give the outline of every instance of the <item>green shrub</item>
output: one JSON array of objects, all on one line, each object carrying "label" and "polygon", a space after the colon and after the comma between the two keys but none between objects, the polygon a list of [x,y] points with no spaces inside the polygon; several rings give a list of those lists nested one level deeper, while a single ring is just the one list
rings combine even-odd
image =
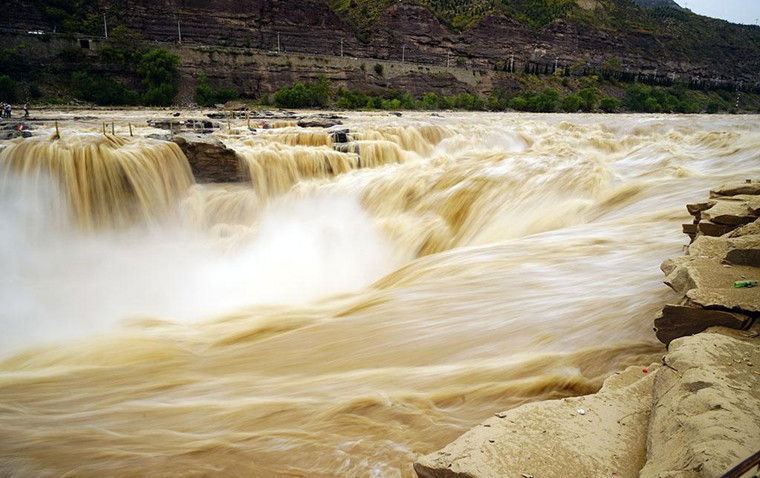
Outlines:
[{"label": "green shrub", "polygon": [[718,113],[722,108],[723,110],[723,106],[719,101],[715,100],[712,100],[707,103],[706,109],[707,113],[712,114]]},{"label": "green shrub", "polygon": [[578,96],[582,99],[581,108],[586,112],[593,111],[596,107],[597,101],[597,97],[595,91],[591,88],[584,88],[578,92]]},{"label": "green shrub", "polygon": [[562,100],[561,107],[563,111],[570,112],[575,112],[581,109],[581,105],[583,102],[582,98],[576,94],[572,94],[567,96]]},{"label": "green shrub", "polygon": [[283,87],[274,94],[274,102],[276,106],[288,108],[323,107],[328,105],[330,99],[329,80],[326,76],[322,75],[317,82],[301,83],[297,83],[292,87]]},{"label": "green shrub", "polygon": [[651,113],[662,112],[662,107],[655,97],[650,97],[645,100],[644,105],[644,111]]},{"label": "green shrub", "polygon": [[201,106],[211,106],[218,103],[225,103],[239,98],[239,93],[235,89],[224,88],[214,89],[209,84],[205,73],[201,72],[198,76],[199,80],[198,86],[196,88],[194,98],[196,103]]},{"label": "green shrub", "polygon": [[699,104],[695,101],[691,100],[687,98],[685,98],[678,101],[676,106],[675,111],[679,113],[685,113],[689,114],[698,113],[700,109]]},{"label": "green shrub", "polygon": [[139,101],[139,96],[137,92],[126,88],[118,82],[108,77],[101,75],[94,76],[84,71],[80,71],[72,74],[71,81],[71,85],[78,98],[104,106],[127,105],[136,105]]},{"label": "green shrub", "polygon": [[622,106],[622,102],[615,98],[610,97],[606,97],[601,100],[600,106],[603,111],[607,113],[612,113],[618,111]]},{"label": "green shrub", "polygon": [[648,92],[638,85],[632,85],[627,90],[623,102],[627,109],[634,111],[646,111],[646,106],[645,104],[649,96]]},{"label": "green shrub", "polygon": [[378,63],[374,65],[374,70],[378,76],[383,76],[383,73],[384,69],[383,65]]},{"label": "green shrub", "polygon": [[143,101],[146,105],[157,106],[167,106],[171,105],[178,92],[178,85],[179,73],[177,69],[181,59],[176,55],[162,48],[146,52],[142,57],[138,68],[138,72],[143,78],[142,83],[146,86],[147,90],[143,96]]},{"label": "green shrub", "polygon": [[439,109],[440,99],[437,94],[433,93],[427,93],[423,98],[421,104],[421,109],[432,110]]},{"label": "green shrub", "polygon": [[13,102],[17,101],[18,87],[17,83],[13,79],[6,75],[0,75],[0,99],[3,101]]},{"label": "green shrub", "polygon": [[518,96],[513,98],[509,101],[509,107],[515,110],[520,111],[528,111],[528,100],[522,96]]}]

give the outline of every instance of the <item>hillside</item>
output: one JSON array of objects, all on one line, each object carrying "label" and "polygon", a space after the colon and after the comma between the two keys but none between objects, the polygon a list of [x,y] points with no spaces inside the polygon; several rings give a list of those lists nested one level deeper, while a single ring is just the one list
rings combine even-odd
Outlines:
[{"label": "hillside", "polygon": [[[628,69],[638,71],[663,71],[692,76],[734,78],[757,81],[760,68],[760,27],[733,24],[667,6],[644,8],[629,0],[284,0],[216,0],[208,1],[190,0],[175,4],[145,0],[11,0],[12,4],[0,21],[0,27],[63,33],[102,36],[106,28],[127,27],[149,40],[190,43],[328,55],[337,55],[442,64],[458,59],[473,67],[490,68],[507,56],[515,55],[517,63],[561,61],[564,65],[579,62],[601,65],[610,60],[618,61]],[[664,1],[638,0],[648,5]]]}]

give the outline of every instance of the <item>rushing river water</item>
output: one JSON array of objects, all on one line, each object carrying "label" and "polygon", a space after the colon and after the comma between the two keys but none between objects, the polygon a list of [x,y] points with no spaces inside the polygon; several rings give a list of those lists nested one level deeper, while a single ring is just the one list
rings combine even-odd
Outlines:
[{"label": "rushing river water", "polygon": [[60,139],[37,138],[8,142],[0,157],[0,475],[19,477],[284,477],[412,477],[414,458],[443,446],[495,412],[532,401],[594,392],[606,376],[628,365],[657,362],[664,349],[655,339],[651,324],[656,311],[675,296],[662,284],[661,260],[684,252],[680,224],[691,221],[684,204],[705,199],[710,187],[760,175],[760,127],[756,117],[680,116],[447,114],[439,117],[419,114],[400,117],[352,115],[345,121],[351,143],[335,145],[323,130],[286,127],[252,133],[242,129],[219,131],[214,135],[235,150],[252,177],[246,184],[196,185],[183,153],[171,143],[136,137],[106,138],[79,125],[64,125]]}]

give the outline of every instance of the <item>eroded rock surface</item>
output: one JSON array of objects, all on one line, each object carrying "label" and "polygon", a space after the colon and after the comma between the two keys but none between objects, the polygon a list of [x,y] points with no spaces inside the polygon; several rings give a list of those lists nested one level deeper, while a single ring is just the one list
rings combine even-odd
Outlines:
[{"label": "eroded rock surface", "polygon": [[546,478],[617,476],[621,478],[635,478],[645,462],[646,444],[655,367],[649,367],[645,374],[640,367],[632,367],[609,378],[598,394],[527,404],[507,412],[499,413],[477,426],[443,449],[419,459],[414,468],[420,478],[494,478],[532,476]]},{"label": "eroded rock surface", "polygon": [[200,182],[233,182],[246,180],[248,176],[246,170],[242,165],[234,150],[227,147],[220,141],[212,137],[189,133],[173,135],[172,140],[179,145],[188,160],[196,180]]},{"label": "eroded rock surface", "polygon": [[641,478],[705,478],[719,477],[756,451],[760,440],[760,376],[757,372],[760,367],[760,340],[752,334],[726,330],[721,328],[673,341],[664,362],[668,365],[657,372],[654,389],[655,404],[649,431],[647,462],[641,473]]}]

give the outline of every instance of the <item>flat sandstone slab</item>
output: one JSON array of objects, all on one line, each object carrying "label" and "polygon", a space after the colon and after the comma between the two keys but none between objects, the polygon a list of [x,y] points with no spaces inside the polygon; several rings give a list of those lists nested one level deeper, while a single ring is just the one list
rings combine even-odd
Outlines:
[{"label": "flat sandstone slab", "polygon": [[686,256],[680,260],[663,262],[663,269],[668,274],[664,282],[674,290],[684,295],[695,305],[708,308],[718,308],[730,311],[753,314],[760,312],[760,287],[744,288],[733,288],[734,281],[749,280],[753,279],[760,280],[760,269],[750,266],[723,264],[716,259],[703,257]]},{"label": "flat sandstone slab", "polygon": [[599,477],[638,478],[638,472],[645,462],[647,428],[651,407],[655,365],[644,374],[641,368],[630,368],[609,378],[600,392],[594,395],[533,403],[496,415],[477,426],[441,450],[420,458],[414,468],[420,478],[495,478],[532,476],[544,478]]},{"label": "flat sandstone slab", "polygon": [[674,340],[665,359],[667,366],[660,369],[655,380],[654,394],[655,406],[651,420],[647,462],[641,473],[641,478],[697,478],[720,477],[734,466],[757,451],[760,440],[760,338],[751,338],[751,334],[720,328],[714,328],[697,335]]}]

